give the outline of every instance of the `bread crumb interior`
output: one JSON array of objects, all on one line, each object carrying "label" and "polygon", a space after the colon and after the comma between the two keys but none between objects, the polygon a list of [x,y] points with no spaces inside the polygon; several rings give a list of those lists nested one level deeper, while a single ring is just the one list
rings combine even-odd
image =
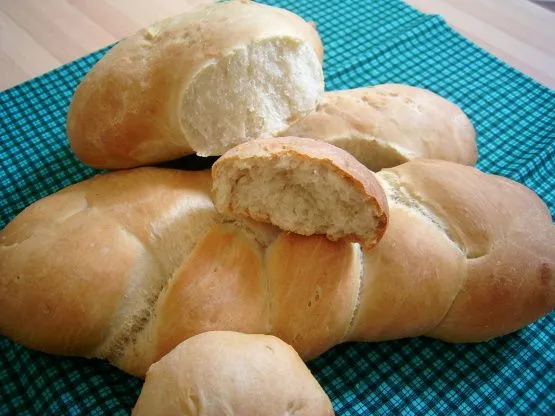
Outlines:
[{"label": "bread crumb interior", "polygon": [[230,54],[213,62],[202,70],[184,93],[181,111],[181,121],[189,143],[200,156],[220,155],[237,144],[261,136],[275,134],[287,128],[294,120],[303,116],[314,109],[323,95],[323,78],[321,65],[314,51],[306,44],[292,38],[272,38],[250,44],[235,50]]},{"label": "bread crumb interior", "polygon": [[377,223],[373,210],[368,207],[368,202],[362,194],[337,173],[328,167],[298,160],[276,158],[271,160],[248,162],[248,169],[237,170],[230,203],[233,212],[270,222],[278,227],[304,235],[325,234],[333,240],[352,235],[374,235]]}]

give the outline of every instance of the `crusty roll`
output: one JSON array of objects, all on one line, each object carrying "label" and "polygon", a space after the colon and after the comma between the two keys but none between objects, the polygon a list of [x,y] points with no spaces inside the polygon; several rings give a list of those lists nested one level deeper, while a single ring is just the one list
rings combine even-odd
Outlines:
[{"label": "crusty roll", "polygon": [[307,137],[326,141],[344,149],[353,155],[362,163],[373,171],[395,166],[410,160],[425,158],[446,160],[468,165],[475,165],[477,158],[477,151],[475,139],[475,131],[471,122],[459,107],[438,95],[424,89],[400,84],[384,84],[371,87],[341,91],[325,92],[323,101],[315,111],[291,126],[283,135]]},{"label": "crusty roll", "polygon": [[331,401],[293,348],[274,336],[236,333],[228,331],[214,331],[197,335],[183,342],[148,370],[145,383],[132,413],[133,416],[151,416],[164,415],[183,416],[264,415],[330,416],[334,414]]},{"label": "crusty roll", "polygon": [[187,338],[206,331],[221,330],[274,334],[293,346],[303,359],[311,359],[342,341],[378,341],[411,336],[426,335],[454,342],[477,342],[512,332],[551,312],[555,304],[555,229],[545,203],[523,185],[452,162],[421,160],[378,172],[377,177],[386,194],[390,212],[388,227],[380,243],[370,250],[362,250],[359,244],[342,241],[333,242],[323,236],[302,236],[249,220],[219,217],[210,198],[212,184],[209,172],[184,172],[145,168],[101,175],[38,201],[15,218],[0,234],[0,332],[29,347],[52,353],[106,358],[127,372],[143,377],[150,366]]},{"label": "crusty roll", "polygon": [[214,203],[217,209],[222,215],[245,216],[255,220],[273,224],[284,230],[307,236],[316,234],[325,235],[332,240],[342,239],[361,243],[366,249],[376,245],[385,231],[387,224],[387,203],[383,190],[376,180],[374,173],[367,169],[351,155],[338,147],[311,139],[292,137],[281,137],[244,143],[226,152],[212,167]]},{"label": "crusty roll", "polygon": [[236,144],[257,137],[276,134],[288,127],[290,123],[314,110],[323,95],[322,44],[314,27],[293,13],[277,8],[243,0],[216,4],[158,22],[119,43],[94,66],[77,88],[70,107],[67,122],[67,131],[73,152],[86,164],[102,168],[125,168],[166,161],[196,152],[200,155],[219,155]]}]

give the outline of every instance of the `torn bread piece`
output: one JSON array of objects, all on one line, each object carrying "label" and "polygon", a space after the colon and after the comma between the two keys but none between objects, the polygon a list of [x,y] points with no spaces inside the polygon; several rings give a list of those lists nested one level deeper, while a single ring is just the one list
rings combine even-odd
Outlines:
[{"label": "torn bread piece", "polygon": [[358,242],[367,248],[373,247],[381,238],[385,231],[388,219],[388,211],[386,197],[374,174],[347,152],[327,143],[305,138],[283,137],[247,142],[225,153],[212,167],[213,195],[216,208],[221,214],[250,217],[255,220],[273,224],[284,230],[307,236],[316,234],[325,235],[331,240],[344,240]]}]

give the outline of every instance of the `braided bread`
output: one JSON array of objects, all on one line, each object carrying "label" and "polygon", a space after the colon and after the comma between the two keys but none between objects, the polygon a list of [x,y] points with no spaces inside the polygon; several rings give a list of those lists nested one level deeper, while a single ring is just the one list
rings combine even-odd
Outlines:
[{"label": "braided bread", "polygon": [[0,244],[0,331],[28,347],[52,353],[105,358],[129,373],[143,377],[149,367],[185,339],[212,330],[275,334],[293,347],[304,360],[312,359],[338,343],[348,341],[378,341],[424,334],[452,342],[477,342],[512,332],[550,312],[555,304],[555,230],[545,204],[530,190],[515,182],[450,162],[421,159],[379,172],[376,177],[385,192],[389,207],[389,225],[380,243],[370,251],[347,241],[331,241],[322,235],[302,236],[245,218],[220,216],[213,207],[210,171],[190,172],[153,168],[108,173],[71,186],[28,207],[1,231]]}]

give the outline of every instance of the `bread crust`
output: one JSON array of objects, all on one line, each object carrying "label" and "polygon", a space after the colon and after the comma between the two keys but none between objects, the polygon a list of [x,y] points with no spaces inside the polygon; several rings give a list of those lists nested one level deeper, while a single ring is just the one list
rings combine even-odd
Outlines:
[{"label": "bread crust", "polygon": [[427,335],[453,342],[469,342],[482,341],[514,331],[549,313],[555,306],[555,230],[549,210],[545,204],[533,191],[518,183],[496,175],[486,174],[476,169],[436,160],[423,160],[409,163],[392,169],[414,198],[422,201],[433,214],[444,219],[445,231],[466,257],[467,276],[450,309],[442,321]]},{"label": "bread crust", "polygon": [[[188,172],[150,168],[99,175],[68,187],[31,205],[14,218],[0,233],[0,331],[15,340],[38,350],[56,354],[108,357],[121,342],[128,342],[129,330],[137,331],[136,321],[145,318],[163,285],[212,224],[216,213],[210,199],[211,178],[209,172]],[[173,225],[182,231],[176,237]]]},{"label": "bread crust", "polygon": [[307,361],[317,357],[329,349],[331,345],[335,345],[344,341],[359,299],[362,254],[359,245],[342,242],[332,242],[322,236],[304,237],[290,233],[282,233],[267,250],[265,263],[271,300],[270,317],[271,333],[293,346],[302,358]]},{"label": "bread crust", "polygon": [[189,258],[174,274],[173,278],[161,296],[156,308],[157,354],[156,361],[169,352],[183,340],[197,334],[222,328],[239,332],[254,333],[267,333],[269,329],[269,313],[267,280],[264,274],[263,253],[259,244],[240,229],[226,224],[216,224],[199,243]]},{"label": "bread crust", "polygon": [[455,297],[462,286],[467,272],[466,258],[451,241],[431,223],[406,207],[391,203],[391,221],[382,241],[372,250],[363,251],[363,276],[359,298],[359,306],[351,329],[346,339],[357,341],[383,341],[421,335],[430,331],[440,323],[449,310]]}]

